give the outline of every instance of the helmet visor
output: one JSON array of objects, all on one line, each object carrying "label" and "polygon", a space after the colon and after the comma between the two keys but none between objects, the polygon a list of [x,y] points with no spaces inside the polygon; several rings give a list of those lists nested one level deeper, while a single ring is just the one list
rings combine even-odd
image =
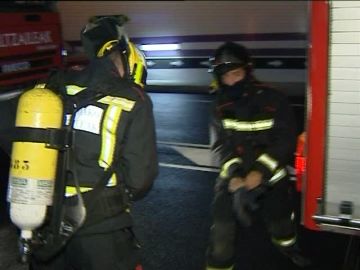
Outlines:
[{"label": "helmet visor", "polygon": [[212,65],[212,71],[215,75],[220,76],[221,76],[230,71],[235,69],[244,67],[245,66],[244,63],[234,62],[226,62],[215,65]]}]

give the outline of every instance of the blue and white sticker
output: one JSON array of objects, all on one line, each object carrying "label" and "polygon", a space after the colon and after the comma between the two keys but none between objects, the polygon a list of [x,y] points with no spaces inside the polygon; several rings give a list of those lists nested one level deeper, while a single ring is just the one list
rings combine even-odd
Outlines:
[{"label": "blue and white sticker", "polygon": [[75,118],[73,129],[85,131],[96,134],[100,134],[100,126],[103,113],[103,109],[100,108],[93,105],[88,105],[88,106],[81,109],[76,113]]}]

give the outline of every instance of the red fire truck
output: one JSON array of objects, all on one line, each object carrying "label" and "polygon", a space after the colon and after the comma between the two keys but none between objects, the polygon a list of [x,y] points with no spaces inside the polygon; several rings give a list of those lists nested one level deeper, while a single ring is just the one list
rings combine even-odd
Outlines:
[{"label": "red fire truck", "polygon": [[[2,109],[11,104],[9,100],[18,95],[25,89],[31,87],[36,83],[47,77],[51,69],[60,67],[62,64],[61,55],[62,45],[60,19],[59,14],[55,11],[55,1],[0,1],[0,105]],[[0,217],[5,216],[6,206],[7,175],[9,166],[9,156],[0,148]],[[4,116],[0,114],[1,124],[1,128],[6,128],[7,124],[4,121]]]},{"label": "red fire truck", "polygon": [[55,9],[55,1],[0,1],[0,93],[10,90],[23,89],[46,77],[51,69],[60,67],[62,63],[61,56],[62,47],[60,18]]},{"label": "red fire truck", "polygon": [[307,229],[329,231],[336,233],[348,234],[350,240],[343,270],[358,269],[360,258],[360,242],[358,237],[360,233],[360,100],[360,1],[312,1],[310,5],[310,25],[309,74],[305,120],[306,132],[300,135],[296,161],[296,169],[298,173],[298,187],[302,193],[302,223]]}]

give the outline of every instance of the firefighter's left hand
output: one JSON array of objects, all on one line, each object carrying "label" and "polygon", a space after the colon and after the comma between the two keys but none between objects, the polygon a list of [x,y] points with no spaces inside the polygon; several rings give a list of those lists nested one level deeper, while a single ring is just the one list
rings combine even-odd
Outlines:
[{"label": "firefighter's left hand", "polygon": [[253,170],[255,171],[250,171],[246,176],[244,180],[246,189],[249,190],[251,190],[257,187],[261,184],[263,179],[262,180],[263,175],[261,172],[257,171]]}]

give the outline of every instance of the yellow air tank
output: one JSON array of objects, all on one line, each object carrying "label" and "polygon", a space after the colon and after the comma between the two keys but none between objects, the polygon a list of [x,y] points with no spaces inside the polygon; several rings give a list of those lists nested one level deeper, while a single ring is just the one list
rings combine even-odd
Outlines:
[{"label": "yellow air tank", "polygon": [[[10,217],[12,221],[21,231],[21,238],[28,239],[32,238],[32,231],[42,225],[45,219],[47,207],[52,204],[57,164],[58,150],[46,147],[46,143],[33,142],[13,141],[9,177],[8,200],[10,203]],[[34,88],[23,93],[20,98],[17,108],[15,127],[44,128],[61,128],[63,116],[63,105],[60,97],[50,90],[43,88]]]}]

